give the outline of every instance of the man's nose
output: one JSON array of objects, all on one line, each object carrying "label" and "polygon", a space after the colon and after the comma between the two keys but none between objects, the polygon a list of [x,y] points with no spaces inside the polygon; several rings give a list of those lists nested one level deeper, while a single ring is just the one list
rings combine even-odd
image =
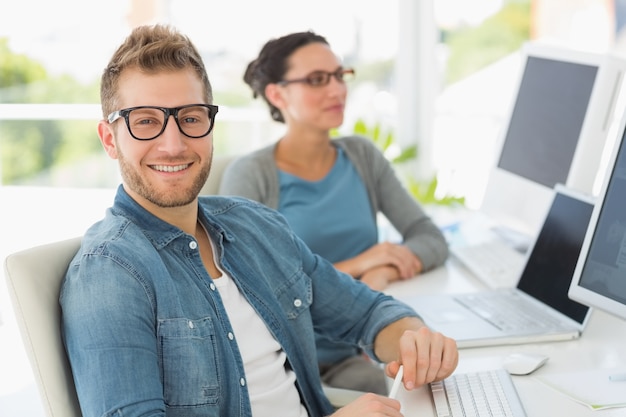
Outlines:
[{"label": "man's nose", "polygon": [[180,130],[176,121],[173,115],[169,115],[168,118],[168,122],[163,132],[158,139],[159,139],[159,149],[173,155],[178,154],[185,150],[187,147],[184,134]]}]

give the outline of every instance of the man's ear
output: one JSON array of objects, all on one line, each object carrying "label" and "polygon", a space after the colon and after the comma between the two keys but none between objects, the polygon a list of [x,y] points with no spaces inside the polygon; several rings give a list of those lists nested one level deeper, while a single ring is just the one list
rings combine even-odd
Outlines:
[{"label": "man's ear", "polygon": [[105,150],[109,157],[113,159],[117,159],[117,151],[116,144],[114,139],[113,126],[106,121],[102,120],[98,122],[97,131],[101,142]]},{"label": "man's ear", "polygon": [[267,99],[271,104],[281,110],[284,106],[283,91],[278,85],[274,83],[269,83],[265,88],[265,95]]}]

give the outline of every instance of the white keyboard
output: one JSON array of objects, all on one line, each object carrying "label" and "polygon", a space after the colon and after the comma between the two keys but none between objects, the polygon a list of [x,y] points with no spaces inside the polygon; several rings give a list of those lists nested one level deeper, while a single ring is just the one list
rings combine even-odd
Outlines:
[{"label": "white keyboard", "polygon": [[442,381],[431,383],[430,387],[436,411],[438,417],[525,417],[526,415],[510,375],[503,369],[455,374]]},{"label": "white keyboard", "polygon": [[450,248],[451,253],[473,273],[473,274],[490,288],[509,288],[515,286],[524,265],[525,256],[505,243],[497,240],[492,240],[473,244],[452,245]]}]

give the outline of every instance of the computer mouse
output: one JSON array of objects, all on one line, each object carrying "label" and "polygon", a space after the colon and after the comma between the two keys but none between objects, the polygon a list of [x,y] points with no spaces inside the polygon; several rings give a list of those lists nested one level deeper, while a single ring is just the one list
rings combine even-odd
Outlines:
[{"label": "computer mouse", "polygon": [[527,375],[535,371],[545,364],[549,357],[541,354],[531,353],[514,353],[504,358],[503,363],[503,368],[513,375]]}]

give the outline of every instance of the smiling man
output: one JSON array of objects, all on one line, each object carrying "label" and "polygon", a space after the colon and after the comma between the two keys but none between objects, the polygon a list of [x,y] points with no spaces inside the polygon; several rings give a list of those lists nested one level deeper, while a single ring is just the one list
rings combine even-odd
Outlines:
[{"label": "smiling man", "polygon": [[[324,416],[335,412],[322,391],[317,367],[313,328],[330,338],[357,345],[378,361],[385,362],[388,376],[394,376],[402,363],[404,367],[404,384],[407,390],[452,374],[459,357],[454,341],[427,328],[411,308],[338,272],[330,263],[311,253],[279,213],[247,199],[198,195],[209,174],[212,155],[212,133],[218,108],[212,104],[211,88],[203,62],[189,39],[168,26],[137,27],[117,50],[103,74],[101,88],[103,119],[98,125],[98,133],[107,155],[119,161],[123,182],[107,215],[86,232],[80,249],[70,265],[61,292],[64,340],[84,416],[183,416],[187,417],[228,416],[284,417]],[[399,401],[369,393],[336,412],[336,416],[401,415]]]}]

